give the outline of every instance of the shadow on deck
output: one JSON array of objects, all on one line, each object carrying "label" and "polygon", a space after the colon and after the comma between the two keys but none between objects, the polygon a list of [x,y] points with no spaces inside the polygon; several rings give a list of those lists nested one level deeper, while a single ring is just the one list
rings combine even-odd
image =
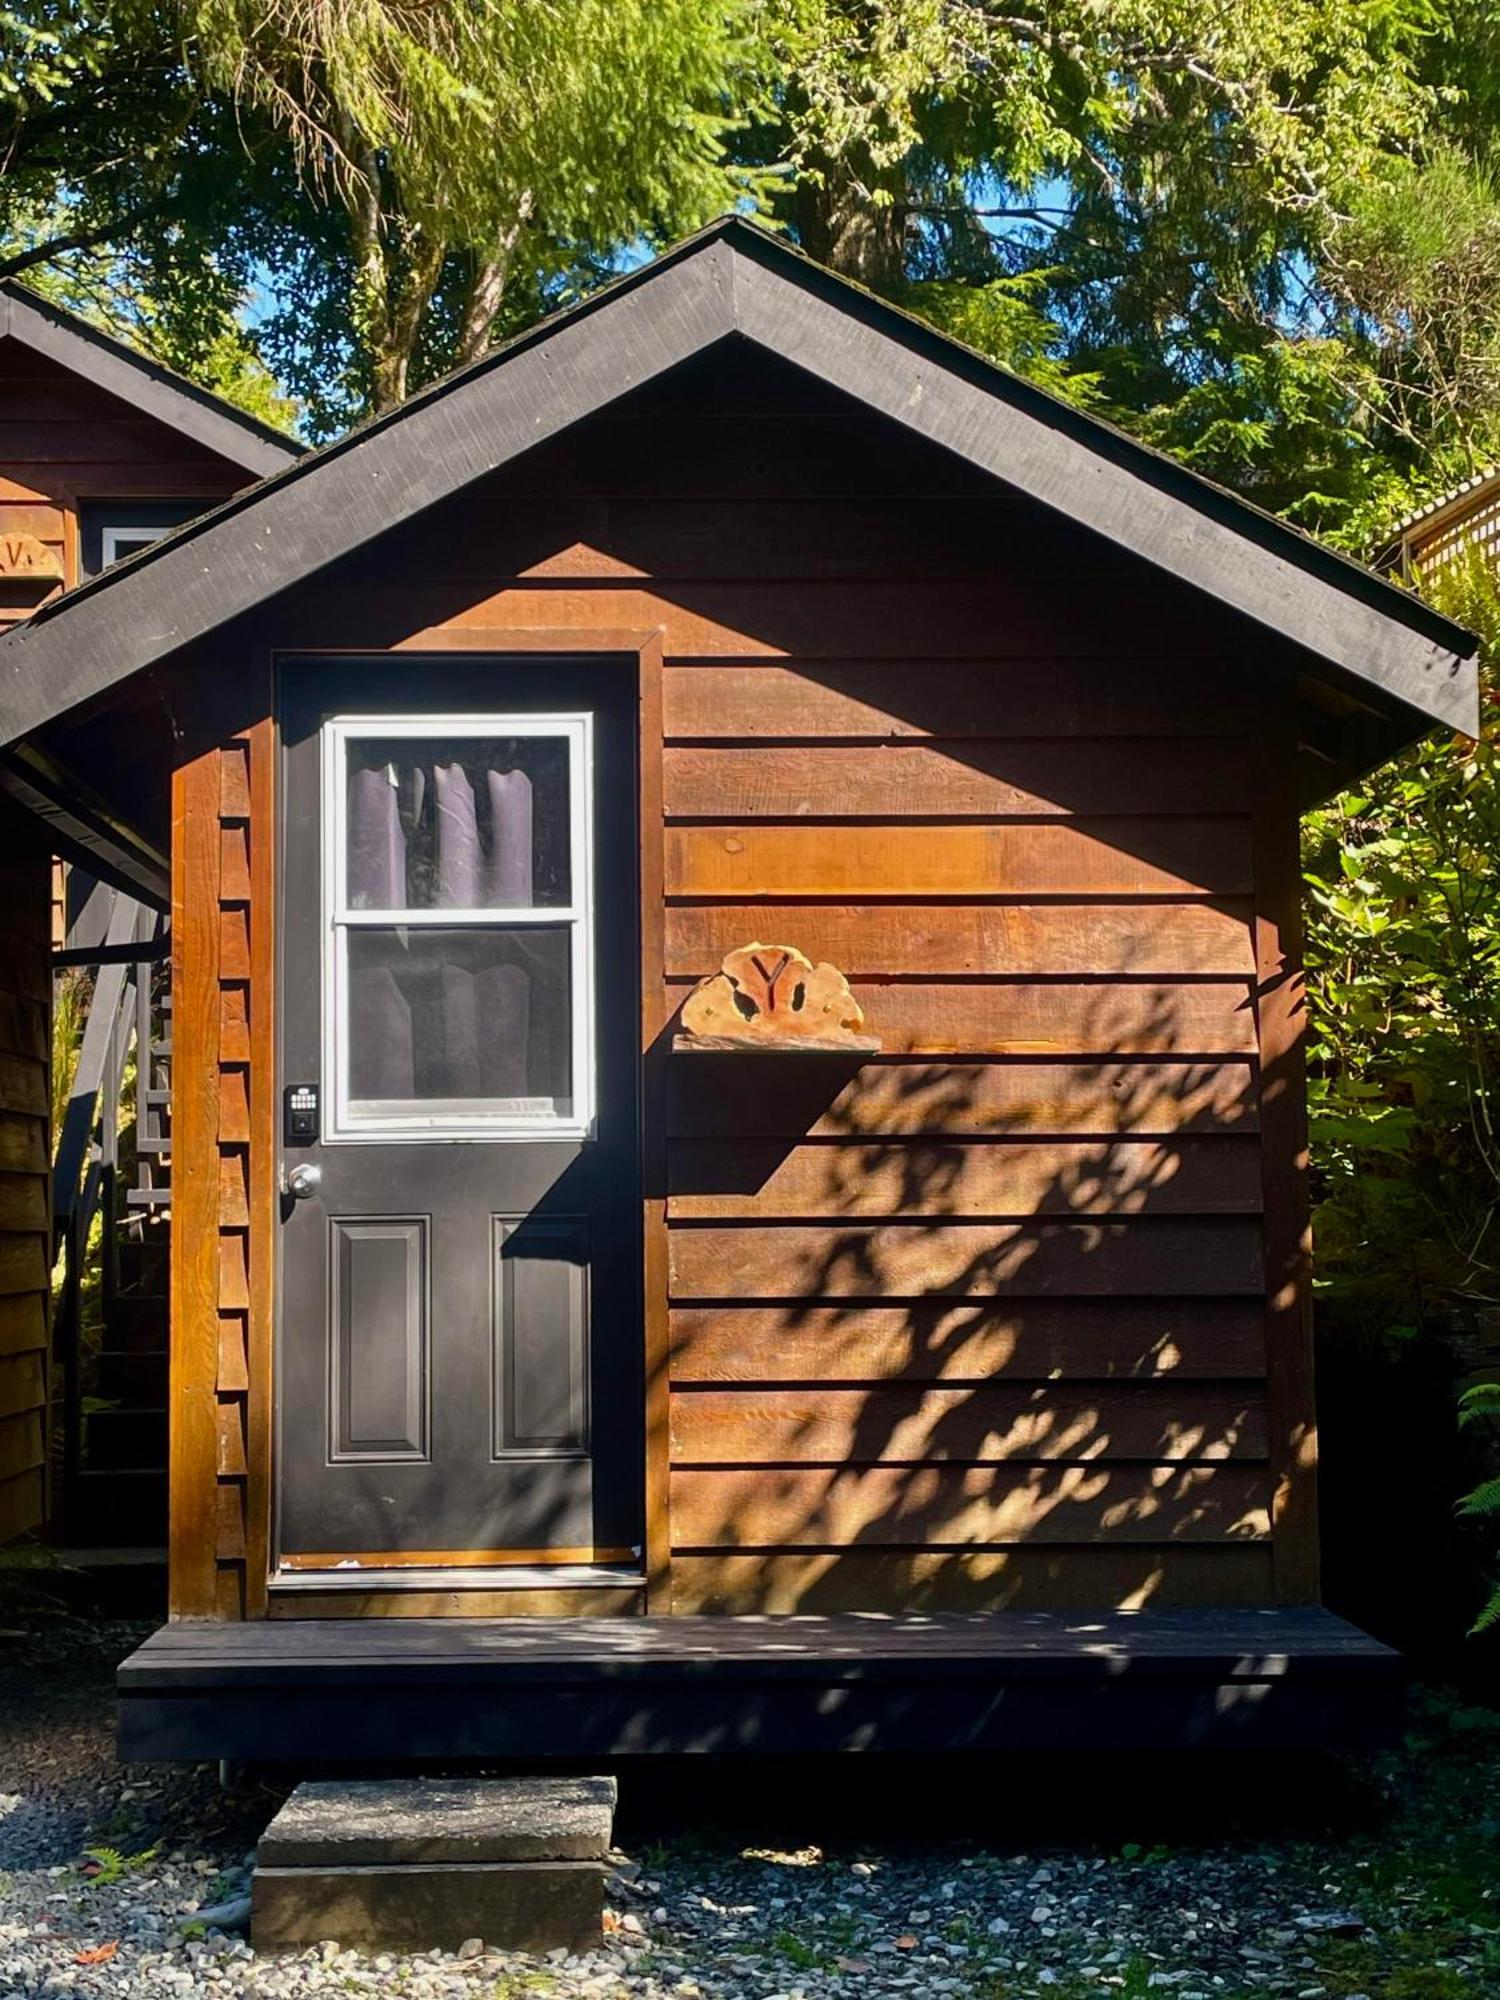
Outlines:
[{"label": "shadow on deck", "polygon": [[1398,1655],[1327,1611],[1302,1606],[1259,1609],[905,1616],[293,1620],[164,1626],[119,1667],[119,1752],[128,1761],[225,1759],[280,1762],[587,1759],[674,1754],[1226,1748],[1359,1750],[1388,1742],[1398,1723],[1402,1670]]}]

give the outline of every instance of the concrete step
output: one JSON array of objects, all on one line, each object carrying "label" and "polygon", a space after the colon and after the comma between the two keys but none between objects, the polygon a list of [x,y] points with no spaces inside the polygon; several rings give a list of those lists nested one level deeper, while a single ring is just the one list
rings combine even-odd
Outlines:
[{"label": "concrete step", "polygon": [[454,1949],[471,1937],[508,1952],[586,1951],[597,1946],[602,1933],[603,1873],[612,1831],[616,1784],[608,1777],[335,1781],[302,1783],[261,1837],[252,1886],[251,1942],[257,1952],[299,1949],[329,1938],[343,1945],[411,1951]]}]

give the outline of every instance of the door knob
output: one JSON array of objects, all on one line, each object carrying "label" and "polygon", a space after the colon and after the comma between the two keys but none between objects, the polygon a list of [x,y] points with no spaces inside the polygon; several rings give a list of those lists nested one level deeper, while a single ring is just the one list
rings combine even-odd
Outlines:
[{"label": "door knob", "polygon": [[317,1193],[321,1185],[323,1176],[321,1166],[309,1163],[300,1163],[285,1171],[284,1180],[285,1191],[296,1200],[305,1200]]}]

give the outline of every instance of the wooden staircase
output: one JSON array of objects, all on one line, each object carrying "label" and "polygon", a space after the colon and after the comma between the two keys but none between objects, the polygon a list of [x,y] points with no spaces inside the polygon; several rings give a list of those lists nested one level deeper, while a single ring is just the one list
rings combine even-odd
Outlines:
[{"label": "wooden staircase", "polygon": [[55,1521],[58,1538],[88,1568],[143,1572],[164,1569],[167,1510],[168,1279],[170,1255],[170,990],[166,974],[164,925],[158,915],[101,884],[77,893],[64,947],[53,955],[57,968],[92,968],[94,982],[72,1085],[59,1127],[54,1166],[54,1215],[63,1278],[55,1318],[54,1351],[60,1383]]}]

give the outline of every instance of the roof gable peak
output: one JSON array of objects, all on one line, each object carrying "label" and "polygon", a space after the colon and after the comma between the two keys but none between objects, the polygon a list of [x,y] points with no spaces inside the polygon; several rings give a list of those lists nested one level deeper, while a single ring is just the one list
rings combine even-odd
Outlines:
[{"label": "roof gable peak", "polygon": [[1230,607],[1306,653],[1319,674],[1400,723],[1408,736],[1436,721],[1474,732],[1478,708],[1473,638],[1406,592],[831,272],[747,219],[732,215],[297,463],[63,599],[0,641],[0,742],[13,739],[289,587],[725,339],[743,337],[1023,494]]}]

